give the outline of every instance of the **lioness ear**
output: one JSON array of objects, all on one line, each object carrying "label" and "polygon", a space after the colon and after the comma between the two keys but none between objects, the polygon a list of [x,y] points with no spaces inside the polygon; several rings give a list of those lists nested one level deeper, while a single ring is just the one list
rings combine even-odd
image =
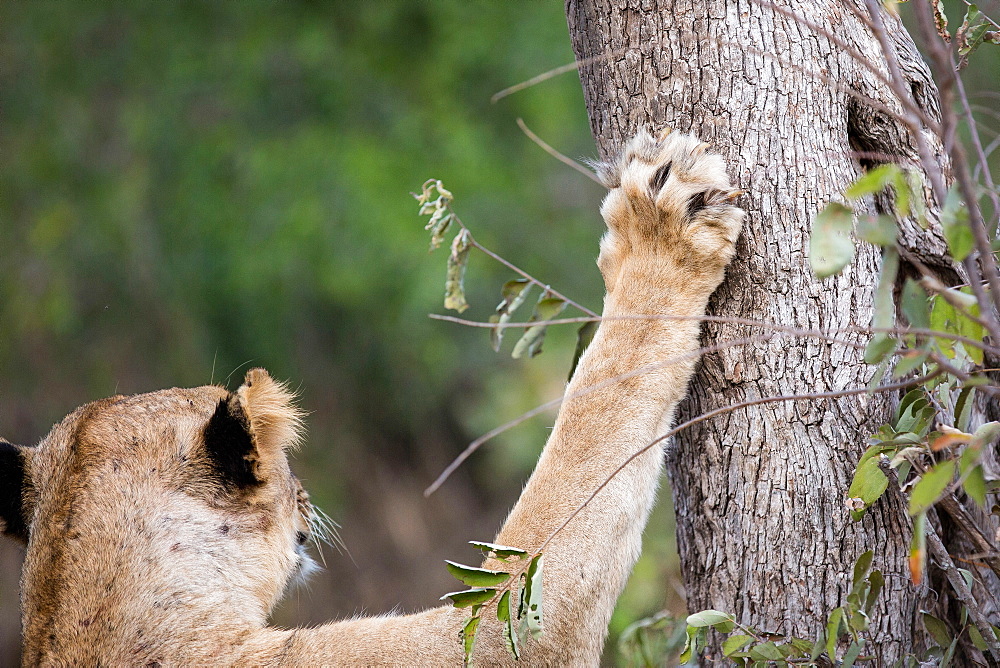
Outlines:
[{"label": "lioness ear", "polygon": [[26,543],[29,535],[29,528],[26,518],[24,502],[24,490],[27,479],[26,473],[33,449],[12,445],[4,439],[0,439],[0,526],[4,534]]},{"label": "lioness ear", "polygon": [[294,405],[294,396],[282,384],[275,382],[263,369],[254,369],[248,372],[244,384],[235,393],[220,401],[204,430],[204,441],[207,452],[218,474],[227,485],[243,488],[254,487],[265,482],[274,463],[283,456],[284,449],[295,446],[300,438],[301,426],[301,411]]}]

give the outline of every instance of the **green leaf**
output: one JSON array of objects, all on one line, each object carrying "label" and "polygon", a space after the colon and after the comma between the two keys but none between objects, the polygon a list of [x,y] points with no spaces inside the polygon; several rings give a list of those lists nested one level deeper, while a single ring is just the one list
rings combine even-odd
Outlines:
[{"label": "green leaf", "polygon": [[874,555],[874,551],[870,550],[859,556],[855,563],[853,571],[853,578],[852,591],[856,591],[866,578],[870,570]]},{"label": "green leaf", "polygon": [[955,468],[954,460],[947,460],[937,464],[923,475],[918,483],[914,487],[909,498],[909,515],[915,516],[924,512],[937,502],[953,479]]},{"label": "green leaf", "polygon": [[968,208],[960,198],[957,183],[949,189],[944,206],[941,212],[941,225],[952,256],[956,261],[960,262],[966,258],[973,248],[973,237],[969,220]]},{"label": "green leaf", "polygon": [[833,660],[836,656],[836,648],[838,640],[841,634],[841,629],[843,621],[844,608],[836,608],[830,615],[826,628],[826,647],[827,655]]},{"label": "green leaf", "polygon": [[[888,487],[888,479],[880,469],[878,456],[863,456],[857,468],[847,494],[849,499],[861,499],[864,507],[857,509],[851,508],[851,515],[853,520],[858,521],[863,517],[865,510],[878,500]],[[879,446],[872,446],[865,454],[873,452],[877,455],[886,448]]]},{"label": "green leaf", "polygon": [[783,654],[776,644],[772,641],[768,641],[752,647],[749,651],[750,658],[760,661],[767,661],[780,660],[784,658]]},{"label": "green leaf", "polygon": [[512,608],[511,593],[509,590],[504,592],[498,602],[497,611],[497,618],[502,624],[502,633],[508,652],[515,660],[519,660],[520,656],[519,639],[513,625],[516,616]]},{"label": "green leaf", "polygon": [[864,360],[866,364],[872,365],[880,363],[895,351],[898,346],[898,342],[887,334],[877,333],[866,346],[864,353]]},{"label": "green leaf", "polygon": [[686,625],[686,640],[682,651],[678,659],[681,664],[686,664],[691,662],[694,657],[698,655],[701,649],[704,645],[707,629],[703,627],[697,627]]},{"label": "green leaf", "polygon": [[900,378],[919,368],[926,362],[929,355],[929,351],[924,349],[919,350],[911,350],[906,352],[901,355],[897,364],[893,371],[893,378]]},{"label": "green leaf", "polygon": [[901,309],[911,326],[922,329],[929,329],[930,323],[928,297],[923,288],[915,281],[908,278],[905,282],[901,298]]},{"label": "green leaf", "polygon": [[472,616],[464,626],[462,630],[463,656],[463,665],[467,666],[471,665],[471,661],[478,630],[479,624],[482,619],[478,616]]},{"label": "green leaf", "polygon": [[857,199],[881,192],[901,174],[901,170],[897,165],[886,163],[877,166],[867,171],[850,186],[845,190],[845,196],[851,199]]},{"label": "green leaf", "polygon": [[924,185],[920,174],[917,170],[901,169],[893,183],[896,195],[896,210],[901,219],[912,216],[916,218],[921,227],[926,228],[926,215],[923,191]]},{"label": "green leaf", "polygon": [[973,437],[968,446],[976,449],[990,445],[1000,434],[1000,422],[994,421],[982,425],[973,433]]},{"label": "green leaf", "polygon": [[[530,281],[524,277],[508,281],[501,287],[502,299],[496,308],[495,314],[490,317],[490,322],[501,325],[508,323],[514,312],[525,300],[530,290]],[[491,341],[494,351],[499,352],[505,328],[501,327],[491,328]]]},{"label": "green leaf", "polygon": [[571,380],[581,357],[591,342],[598,328],[598,321],[590,321],[584,323],[579,329],[577,333],[577,340],[572,363],[569,375],[569,379]]},{"label": "green leaf", "polygon": [[988,645],[977,627],[972,625],[967,627],[971,641],[978,650],[985,652],[988,650]]},{"label": "green leaf", "polygon": [[543,555],[539,554],[532,559],[526,572],[524,585],[521,592],[518,616],[520,623],[519,633],[528,632],[537,640],[543,633],[542,598],[542,577]]},{"label": "green leaf", "polygon": [[467,229],[462,229],[453,240],[449,257],[447,263],[447,268],[444,303],[445,308],[461,312],[468,308],[464,292],[464,279],[469,252],[471,246],[470,239]]},{"label": "green leaf", "polygon": [[500,561],[511,561],[515,559],[520,560],[529,555],[527,551],[517,548],[485,542],[475,541],[469,541],[470,545],[484,553],[486,557],[496,559]]},{"label": "green leaf", "polygon": [[871,244],[885,247],[894,244],[897,232],[896,220],[890,215],[862,215],[858,217],[857,232],[859,238]]},{"label": "green leaf", "polygon": [[[895,323],[895,304],[893,298],[893,288],[899,265],[899,254],[894,248],[890,247],[884,250],[878,285],[874,294],[874,310],[872,322],[872,327],[880,329],[888,329],[893,327]],[[866,348],[864,358],[865,362],[869,364],[878,364],[896,349],[897,342],[884,332],[875,335]]]},{"label": "green leaf", "polygon": [[708,609],[693,614],[687,617],[686,623],[690,626],[696,627],[696,628],[713,626],[717,624],[727,622],[731,623],[735,621],[731,615],[717,610]]},{"label": "green leaf", "polygon": [[[967,298],[972,297],[962,290],[949,289],[946,295],[937,295],[933,298],[930,319],[930,327],[937,331],[963,336],[980,342],[985,336],[984,328],[950,302],[958,303],[962,309],[972,316],[978,317],[979,313],[978,305],[973,297],[971,303]],[[955,346],[962,346],[973,362],[979,365],[983,365],[983,352],[981,348],[958,343],[952,339],[936,337],[935,341],[943,354],[952,359],[956,357]]]},{"label": "green leaf", "polygon": [[817,278],[822,279],[839,272],[852,261],[854,254],[854,243],[850,236],[853,220],[853,211],[848,207],[833,201],[817,215],[814,222],[810,242],[810,260],[813,271]]},{"label": "green leaf", "polygon": [[960,392],[954,408],[955,422],[955,426],[962,431],[969,431],[972,414],[972,409],[975,403],[974,398],[975,387],[964,387]]},{"label": "green leaf", "polygon": [[943,648],[948,647],[952,641],[952,635],[946,623],[927,612],[922,612],[922,620],[925,628],[939,646]]},{"label": "green leaf", "polygon": [[844,656],[841,666],[843,668],[852,668],[860,653],[863,648],[865,643],[865,639],[857,639],[849,645],[848,649]]},{"label": "green leaf", "polygon": [[469,607],[482,604],[490,600],[496,593],[495,589],[483,588],[474,588],[472,589],[448,593],[441,597],[440,600],[451,599],[453,607],[460,608]]},{"label": "green leaf", "polygon": [[967,494],[980,506],[985,506],[986,496],[986,483],[982,465],[977,465],[971,469],[963,484],[963,487]]},{"label": "green leaf", "polygon": [[[546,330],[548,325],[536,325],[528,328],[516,344],[512,353],[512,358],[519,359],[527,353],[529,357],[533,357],[540,353]],[[562,299],[554,297],[547,290],[541,296],[528,322],[553,320],[566,306],[566,302]]]},{"label": "green leaf", "polygon": [[722,651],[724,656],[728,657],[734,653],[739,651],[752,641],[755,639],[751,636],[742,634],[731,636],[724,641],[722,645]]},{"label": "green leaf", "polygon": [[884,577],[880,570],[873,570],[868,579],[870,586],[868,594],[864,603],[864,612],[870,613],[884,585]]},{"label": "green leaf", "polygon": [[450,561],[446,560],[446,566],[448,570],[454,577],[470,587],[490,587],[502,584],[512,577],[510,574],[502,571],[496,571],[463,565]]},{"label": "green leaf", "polygon": [[991,24],[985,20],[975,4],[970,4],[962,24],[956,33],[958,44],[958,53],[962,56],[967,56],[974,52],[982,43],[985,35]]}]

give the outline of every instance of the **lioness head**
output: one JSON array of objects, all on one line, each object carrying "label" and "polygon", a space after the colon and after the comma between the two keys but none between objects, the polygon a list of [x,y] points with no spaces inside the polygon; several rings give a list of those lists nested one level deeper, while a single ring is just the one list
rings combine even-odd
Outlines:
[{"label": "lioness head", "polygon": [[311,509],[308,498],[288,464],[286,453],[301,437],[301,414],[290,392],[261,369],[253,369],[236,393],[214,386],[115,397],[85,405],[58,423],[36,448],[16,446],[0,439],[0,516],[3,532],[28,544],[22,586],[26,642],[60,643],[92,626],[99,626],[109,605],[144,616],[151,609],[183,608],[218,588],[221,603],[240,607],[239,614],[263,621],[291,577],[307,560],[303,546],[309,538]]}]

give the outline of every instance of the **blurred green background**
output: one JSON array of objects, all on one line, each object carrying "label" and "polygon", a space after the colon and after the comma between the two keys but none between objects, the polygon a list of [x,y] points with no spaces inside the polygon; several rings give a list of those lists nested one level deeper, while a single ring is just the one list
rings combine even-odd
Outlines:
[{"label": "blurred green background", "polygon": [[[536,459],[553,416],[541,417],[489,443],[430,500],[420,492],[476,436],[561,393],[572,355],[574,331],[550,331],[544,355],[531,361],[510,360],[511,335],[500,355],[490,349],[487,333],[427,319],[441,308],[447,248],[428,256],[427,235],[411,194],[428,177],[440,178],[456,195],[455,208],[480,242],[589,307],[599,310],[602,288],[596,266],[601,188],[544,153],[518,130],[516,118],[571,157],[595,157],[579,82],[571,72],[492,104],[492,93],[573,60],[561,3],[449,1],[313,3],[267,2],[3,3],[0,16],[0,433],[14,442],[33,444],[74,407],[99,397],[214,382],[236,387],[249,366],[263,366],[298,389],[311,431],[293,465],[318,504],[341,523],[346,551],[324,550],[326,569],[290,595],[274,618],[279,625],[310,624],[357,614],[420,609],[455,587],[441,560],[475,560],[465,541],[492,538]],[[614,627],[679,601],[668,512],[660,509],[645,556]],[[19,650],[18,589],[21,550],[4,542],[0,559],[0,664],[15,662]],[[466,280],[473,319],[485,320],[499,300],[499,286],[514,275],[482,255],[473,254]]]}]

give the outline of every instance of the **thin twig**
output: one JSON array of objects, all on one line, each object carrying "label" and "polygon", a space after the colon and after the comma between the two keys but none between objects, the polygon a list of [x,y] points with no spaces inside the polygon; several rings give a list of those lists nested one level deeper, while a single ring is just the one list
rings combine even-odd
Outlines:
[{"label": "thin twig", "polygon": [[562,74],[577,70],[581,67],[612,57],[614,53],[594,56],[551,69],[527,80],[511,86],[498,92],[491,97],[491,103],[496,103],[501,99],[512,94],[533,86]]},{"label": "thin twig", "polygon": [[424,496],[428,497],[438,489],[462,463],[485,443],[496,436],[565,401],[581,397],[623,380],[654,371],[669,366],[700,357],[705,354],[743,345],[753,342],[768,340],[774,335],[764,335],[764,336],[718,343],[675,356],[659,362],[641,367],[625,374],[621,374],[544,403],[493,429],[471,442],[442,472],[424,491]]},{"label": "thin twig", "polygon": [[585,307],[552,288],[547,284],[542,282],[476,241],[471,232],[457,216],[453,214],[453,219],[462,229],[466,231],[469,244],[509,269],[515,272],[533,284],[545,290],[549,293],[590,316],[597,317],[597,313]]},{"label": "thin twig", "polygon": [[556,159],[583,174],[603,187],[603,185],[598,177],[590,170],[578,162],[561,153],[543,140],[527,127],[522,118],[518,117],[516,121],[519,127],[525,135],[540,147]]},{"label": "thin twig", "polygon": [[758,405],[788,401],[829,399],[899,390],[924,383],[940,375],[943,371],[937,370],[926,375],[882,386],[874,389],[858,388],[836,391],[798,394],[766,397],[742,402],[712,410],[685,422],[652,441],[630,456],[610,474],[606,478],[582,504],[576,508],[564,522],[554,531],[549,536],[538,549],[538,553],[542,552],[555,536],[571,522],[611,481],[619,473],[629,464],[637,458],[683,430],[722,414]]},{"label": "thin twig", "polygon": [[694,321],[742,325],[761,328],[805,338],[812,338],[838,344],[859,348],[866,345],[835,337],[841,334],[871,334],[882,333],[900,336],[910,335],[927,336],[960,342],[987,352],[1000,356],[1000,347],[993,346],[982,341],[953,333],[924,328],[906,327],[880,327],[852,326],[825,331],[797,328],[768,322],[733,316],[687,316],[664,314],[576,317],[538,321],[495,323],[476,321],[443,314],[428,314],[428,318],[475,328],[501,329],[574,324],[607,320],[647,320]]}]

